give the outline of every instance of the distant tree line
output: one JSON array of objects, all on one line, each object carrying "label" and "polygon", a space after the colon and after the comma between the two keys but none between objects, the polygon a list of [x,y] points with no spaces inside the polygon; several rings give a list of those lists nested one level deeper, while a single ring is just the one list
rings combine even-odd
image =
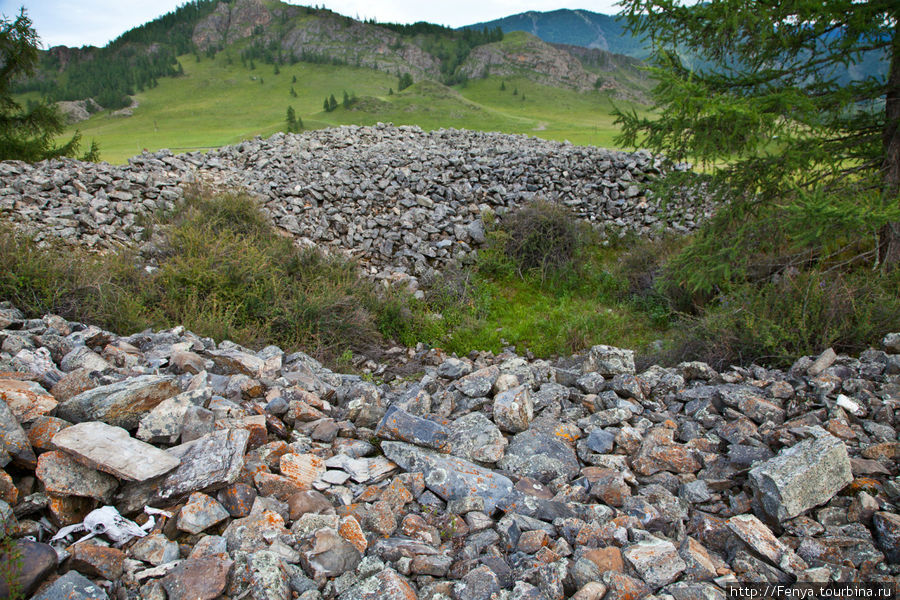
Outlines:
[{"label": "distant tree line", "polygon": [[19,81],[15,87],[16,92],[37,91],[52,101],[84,99],[90,97],[106,108],[115,109],[127,106],[130,102],[127,96],[157,86],[159,78],[173,76],[184,72],[176,56],[193,50],[191,35],[197,22],[212,12],[217,4],[217,0],[194,0],[153,21],[128,31],[105,47],[74,49],[67,53],[56,51],[41,53],[38,69],[33,76]]}]

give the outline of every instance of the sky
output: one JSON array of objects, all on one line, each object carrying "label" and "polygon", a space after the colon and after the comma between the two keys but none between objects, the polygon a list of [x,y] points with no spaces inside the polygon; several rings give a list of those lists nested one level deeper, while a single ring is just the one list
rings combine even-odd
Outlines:
[{"label": "sky", "polygon": [[[16,16],[23,5],[45,48],[57,45],[78,47],[84,45],[102,46],[126,31],[173,10],[186,0],[0,0],[0,14],[8,18]],[[531,10],[547,11],[565,8],[579,8],[607,14],[618,13],[614,0],[584,0],[573,2],[561,0],[455,0],[451,2],[440,0],[315,0],[306,1],[289,0],[291,4],[322,5],[338,13],[364,19],[374,18],[380,21],[408,23],[424,21],[455,27],[499,18]]]}]

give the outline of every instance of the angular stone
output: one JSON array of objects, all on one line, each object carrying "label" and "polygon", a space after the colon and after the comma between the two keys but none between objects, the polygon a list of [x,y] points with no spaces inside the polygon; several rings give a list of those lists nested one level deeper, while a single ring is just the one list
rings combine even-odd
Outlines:
[{"label": "angular stone", "polygon": [[125,512],[142,510],[143,506],[178,498],[194,491],[210,492],[235,482],[239,476],[244,464],[244,458],[249,432],[243,429],[219,430],[218,431],[169,449],[167,452],[181,461],[179,466],[162,477],[147,481],[129,484],[122,489],[117,496],[117,505]]},{"label": "angular stone", "polygon": [[498,463],[501,468],[515,473],[519,475],[530,477],[542,483],[547,483],[561,476],[571,479],[579,473],[580,465],[574,451],[564,442],[556,436],[531,429],[514,436],[506,450],[505,457]]},{"label": "angular stone", "polygon": [[172,444],[176,443],[182,432],[186,412],[193,406],[201,407],[211,398],[211,388],[203,388],[199,390],[186,392],[165,400],[160,403],[141,419],[136,436],[139,439],[149,443],[161,443]]},{"label": "angular stone", "polygon": [[57,405],[56,399],[51,395],[37,382],[8,379],[0,379],[0,400],[6,403],[20,424],[26,424],[38,417],[46,415],[53,411]]},{"label": "angular stone", "polygon": [[529,387],[523,385],[503,391],[495,396],[493,407],[493,417],[495,422],[501,430],[510,433],[518,433],[527,430],[533,418],[533,401]]},{"label": "angular stone", "polygon": [[838,438],[823,432],[817,437],[810,438],[782,451],[775,457],[753,468],[749,473],[749,482],[759,509],[766,515],[778,521],[783,521],[797,516],[813,507],[826,502],[853,480],[849,458],[846,447]]},{"label": "angular stone", "polygon": [[108,596],[104,590],[82,575],[75,571],[70,571],[59,578],[43,591],[31,599],[33,600],[109,600]]},{"label": "angular stone", "polygon": [[301,553],[301,561],[308,575],[317,579],[323,577],[335,577],[356,568],[362,558],[358,549],[351,543],[339,535],[337,531],[330,528],[322,528],[314,531],[309,548]]},{"label": "angular stone", "polygon": [[46,416],[35,418],[30,424],[26,432],[29,441],[33,449],[40,451],[46,451],[55,449],[52,443],[52,438],[61,430],[72,424],[56,417]]},{"label": "angular stone", "polygon": [[228,580],[228,575],[233,563],[230,559],[219,557],[205,557],[203,558],[190,558],[183,561],[165,576],[161,582],[166,591],[168,600],[212,600],[222,595],[225,590]]},{"label": "angular stone", "polygon": [[506,477],[456,457],[443,455],[400,442],[383,442],[381,446],[386,456],[407,472],[420,472],[424,474],[426,487],[446,501],[473,494],[484,498],[486,512],[492,512],[500,501],[511,493],[513,487],[512,482]]},{"label": "angular stone", "polygon": [[499,429],[483,412],[473,412],[456,419],[451,423],[447,447],[451,454],[470,460],[489,463],[496,463],[502,458],[508,442]]},{"label": "angular stone", "polygon": [[[0,598],[10,598],[9,576],[14,577],[16,587],[24,597],[30,597],[37,587],[47,579],[56,569],[58,565],[58,555],[52,546],[24,539],[20,539],[15,542],[18,565],[14,573],[4,574],[8,576],[0,576]],[[0,552],[0,566],[9,564],[10,557]]]},{"label": "angular stone", "polygon": [[711,580],[717,576],[716,568],[706,548],[700,542],[689,536],[684,539],[679,547],[679,554],[686,564],[686,568],[684,578],[688,581],[696,582]]},{"label": "angular stone", "polygon": [[289,512],[291,520],[297,520],[303,515],[308,513],[319,514],[334,514],[335,510],[331,502],[320,492],[313,490],[307,490],[294,495],[288,500]]},{"label": "angular stone", "polygon": [[112,581],[120,579],[123,573],[125,553],[118,549],[85,542],[75,544],[67,549],[71,553],[68,563],[71,568],[91,577],[97,577]]},{"label": "angular stone", "polygon": [[94,388],[100,385],[100,374],[86,369],[77,369],[64,375],[50,390],[50,392],[58,402],[64,402],[81,393]]},{"label": "angular stone", "polygon": [[646,540],[628,547],[622,552],[625,558],[648,585],[655,589],[672,582],[686,569],[686,565],[679,555],[675,546],[670,542],[663,540]]},{"label": "angular stone", "polygon": [[4,467],[12,461],[17,465],[29,469],[35,469],[37,459],[24,431],[13,413],[5,402],[0,401],[0,467]]},{"label": "angular stone", "polygon": [[180,554],[177,542],[171,541],[164,535],[160,533],[155,533],[136,540],[128,549],[128,555],[135,559],[150,563],[154,566],[157,566],[171,562],[178,559]]},{"label": "angular stone", "polygon": [[499,367],[491,366],[473,372],[455,381],[454,386],[467,397],[474,398],[478,398],[486,396],[491,390],[500,375]]},{"label": "angular stone", "polygon": [[836,353],[832,348],[828,348],[819,355],[815,360],[807,369],[807,374],[811,377],[815,377],[819,375],[834,363],[837,357]]},{"label": "angular stone", "polygon": [[485,566],[480,566],[468,572],[454,587],[454,597],[458,600],[491,600],[495,595],[500,593],[501,588],[497,577],[489,567]]},{"label": "angular stone", "polygon": [[64,429],[54,436],[53,444],[86,464],[124,480],[141,482],[161,475],[170,471],[179,465],[179,459],[151,445],[132,438],[125,429],[99,422],[83,422]]},{"label": "angular stone", "polygon": [[411,415],[395,405],[390,405],[376,429],[376,435],[386,439],[403,441],[438,450],[444,449],[448,443],[448,431],[441,425],[433,421]]},{"label": "angular stone", "polygon": [[178,529],[192,534],[197,534],[228,518],[229,514],[222,505],[208,495],[199,492],[195,492],[190,495],[188,502],[180,511],[177,522]]},{"label": "angular stone", "polygon": [[338,529],[338,533],[346,540],[356,547],[361,554],[364,554],[368,545],[367,540],[360,524],[354,516],[348,515],[340,520]]},{"label": "angular stone", "polygon": [[674,473],[692,473],[700,470],[701,465],[688,447],[673,442],[673,430],[663,427],[655,427],[644,435],[639,452],[632,462],[632,466],[637,473],[644,475],[651,475],[660,471],[668,471]]},{"label": "angular stone", "polygon": [[118,485],[118,481],[113,476],[96,470],[79,463],[69,455],[58,451],[44,452],[39,458],[35,474],[42,483],[47,492],[62,496],[77,496],[91,498],[107,503]]},{"label": "angular stone", "polygon": [[758,554],[770,561],[773,565],[790,572],[803,570],[808,568],[794,552],[778,540],[769,528],[753,515],[737,515],[728,520],[728,528]]},{"label": "angular stone", "polygon": [[265,550],[251,554],[247,559],[246,574],[250,596],[253,600],[291,600],[292,596],[288,577],[285,571],[281,557],[276,552]]},{"label": "angular stone", "polygon": [[411,585],[393,569],[387,567],[376,574],[357,583],[338,596],[338,600],[416,600],[417,596]]},{"label": "angular stone", "polygon": [[326,469],[324,459],[318,456],[311,454],[297,454],[289,453],[282,455],[280,462],[280,469],[283,475],[289,478],[293,481],[302,489],[309,489],[315,481],[325,473]]},{"label": "angular stone", "polygon": [[227,527],[223,533],[225,539],[228,552],[233,555],[236,551],[247,552],[255,552],[270,547],[270,541],[291,533],[285,527],[284,519],[276,512],[264,509],[253,513],[246,518],[233,520]]},{"label": "angular stone", "polygon": [[894,513],[884,512],[876,512],[873,516],[873,527],[877,543],[879,548],[884,554],[886,559],[893,564],[900,564],[900,516]]},{"label": "angular stone", "polygon": [[252,377],[258,377],[260,373],[265,367],[265,361],[258,357],[234,347],[229,348],[222,348],[208,353],[217,366],[227,373],[240,373]]},{"label": "angular stone", "polygon": [[252,487],[243,483],[235,483],[219,491],[217,495],[217,499],[233,518],[243,518],[250,514],[253,504],[257,496],[256,490]]},{"label": "angular stone", "polygon": [[625,481],[622,473],[618,470],[599,467],[588,467],[583,470],[584,475],[590,483],[590,494],[610,506],[621,507],[627,497],[631,496],[631,489]]},{"label": "angular stone", "polygon": [[144,375],[123,380],[113,384],[97,387],[81,393],[57,406],[57,416],[74,423],[90,421],[99,421],[130,430],[136,428],[144,415],[164,400],[176,395],[181,391],[171,376]]},{"label": "angular stone", "polygon": [[609,346],[599,345],[591,348],[583,364],[583,373],[597,372],[605,377],[612,377],[622,374],[635,375],[634,352],[630,350],[621,349]]},{"label": "angular stone", "polygon": [[66,372],[70,372],[79,369],[84,369],[90,371],[104,371],[113,367],[100,356],[85,346],[78,346],[66,354],[60,361],[60,369]]}]

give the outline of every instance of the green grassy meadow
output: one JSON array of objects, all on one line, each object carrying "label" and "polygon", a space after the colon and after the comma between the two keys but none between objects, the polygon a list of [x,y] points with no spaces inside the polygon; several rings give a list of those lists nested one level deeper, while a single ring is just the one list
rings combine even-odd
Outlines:
[{"label": "green grassy meadow", "polygon": [[[612,146],[616,131],[611,118],[612,101],[600,92],[583,93],[539,85],[525,79],[488,77],[451,88],[429,81],[421,81],[398,93],[396,76],[366,68],[305,63],[281,66],[277,75],[272,64],[257,64],[253,70],[222,53],[211,59],[185,55],[179,59],[184,68],[184,77],[160,79],[157,87],[135,94],[138,106],[130,117],[114,116],[111,111],[103,111],[68,128],[66,136],[78,128],[86,142],[98,141],[103,161],[121,163],[142,151],[169,148],[176,153],[231,144],[256,136],[267,136],[284,129],[287,106],[292,106],[307,129],[350,124],[368,125],[378,122],[415,125],[428,129],[451,127],[524,134],[587,145]],[[333,94],[340,103],[345,90],[359,99],[349,110],[341,106],[332,112],[323,111],[323,99]]]}]

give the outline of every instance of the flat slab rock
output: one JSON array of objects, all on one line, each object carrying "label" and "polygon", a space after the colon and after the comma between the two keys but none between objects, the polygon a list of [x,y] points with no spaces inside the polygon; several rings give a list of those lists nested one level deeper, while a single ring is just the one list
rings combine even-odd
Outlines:
[{"label": "flat slab rock", "polygon": [[180,462],[178,458],[149,444],[132,438],[125,429],[98,422],[88,422],[77,424],[62,430],[53,437],[53,445],[74,456],[94,468],[111,474],[126,481],[144,481],[160,476],[178,466]]},{"label": "flat slab rock", "polygon": [[99,421],[130,430],[137,428],[142,417],[164,400],[179,394],[180,390],[171,376],[143,375],[86,391],[58,405],[56,416],[74,423],[89,421]]},{"label": "flat slab rock", "polygon": [[484,511],[489,514],[495,509],[499,502],[509,495],[513,489],[512,481],[504,476],[457,457],[441,454],[401,442],[384,442],[380,445],[386,456],[406,471],[423,473],[426,486],[433,492],[445,500],[475,495],[484,498]]},{"label": "flat slab rock", "polygon": [[195,491],[213,491],[234,482],[239,476],[244,464],[244,459],[250,432],[244,429],[229,429],[214,432],[192,441],[170,448],[167,452],[180,460],[178,467],[159,478],[129,484],[121,489],[117,497],[117,505],[126,512],[140,511],[145,505],[162,502],[184,496]]}]

